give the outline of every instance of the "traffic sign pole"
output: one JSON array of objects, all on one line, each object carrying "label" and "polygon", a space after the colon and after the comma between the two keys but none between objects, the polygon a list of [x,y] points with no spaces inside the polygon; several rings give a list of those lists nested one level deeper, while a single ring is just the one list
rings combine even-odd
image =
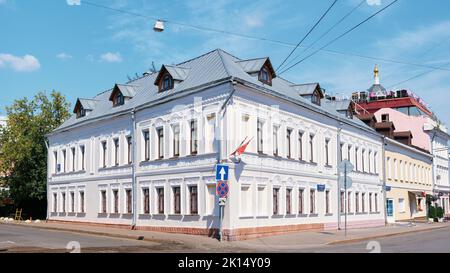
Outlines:
[{"label": "traffic sign pole", "polygon": [[223,207],[224,206],[219,205],[219,241],[222,242],[222,237],[223,239],[222,232],[222,217],[223,211],[222,213]]},{"label": "traffic sign pole", "polygon": [[216,195],[218,196],[219,216],[219,241],[223,241],[223,223],[224,207],[226,203],[226,201],[225,201],[229,191],[228,180],[229,167],[226,165],[222,165],[218,164],[216,170],[216,182],[217,180],[216,189]]}]

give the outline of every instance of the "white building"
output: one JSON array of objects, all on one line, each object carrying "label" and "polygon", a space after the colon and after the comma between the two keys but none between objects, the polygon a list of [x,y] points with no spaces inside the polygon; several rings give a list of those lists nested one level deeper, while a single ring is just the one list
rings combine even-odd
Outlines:
[{"label": "white building", "polygon": [[433,192],[438,198],[437,204],[443,208],[446,214],[450,214],[450,190],[449,169],[448,144],[450,137],[448,134],[446,126],[437,122],[433,119],[427,117],[428,122],[424,124],[424,131],[427,132],[430,138],[431,146],[431,152],[434,156],[433,161]]},{"label": "white building", "polygon": [[[177,65],[164,65],[158,73],[151,74],[104,92],[91,99],[78,99],[72,118],[49,135],[48,178],[48,216],[50,220],[74,221],[129,226],[139,229],[209,235],[217,231],[219,224],[217,198],[215,194],[215,166],[218,161],[230,166],[229,186],[230,190],[223,218],[223,233],[226,239],[233,240],[283,232],[313,229],[336,229],[345,199],[337,186],[337,164],[341,158],[349,158],[356,167],[358,172],[352,173],[353,187],[348,191],[349,205],[348,226],[355,227],[384,225],[385,219],[382,185],[382,148],[380,135],[349,113],[339,114],[341,102],[325,100],[319,84],[297,85],[277,77],[268,58],[241,60],[221,50],[216,50]],[[227,159],[245,137],[253,138],[239,164]]]}]

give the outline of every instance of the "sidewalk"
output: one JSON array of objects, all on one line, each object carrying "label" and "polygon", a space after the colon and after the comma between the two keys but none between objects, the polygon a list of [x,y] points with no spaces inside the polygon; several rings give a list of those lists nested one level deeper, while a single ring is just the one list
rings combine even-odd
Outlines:
[{"label": "sidewalk", "polygon": [[241,247],[249,247],[257,251],[271,251],[275,252],[279,251],[284,252],[288,252],[303,251],[314,248],[324,247],[328,245],[335,245],[359,242],[364,241],[374,240],[387,237],[434,230],[446,228],[450,229],[450,223],[415,223],[412,227],[407,223],[403,224],[396,224],[385,227],[358,229],[351,229],[347,231],[347,237],[343,230],[339,231],[338,230],[315,232],[308,232],[294,233],[275,236],[248,240],[235,243]]},{"label": "sidewalk", "polygon": [[331,245],[356,242],[416,232],[427,231],[445,228],[450,228],[450,223],[417,223],[411,226],[407,223],[391,225],[386,227],[348,230],[347,236],[344,235],[344,231],[328,231],[300,232],[246,240],[247,241],[219,242],[218,240],[204,236],[177,234],[135,230],[119,228],[91,226],[79,224],[59,223],[48,223],[44,222],[38,223],[11,222],[11,223],[0,222],[0,224],[11,225],[18,225],[37,228],[92,234],[93,235],[140,240],[162,244],[180,245],[180,249],[184,249],[190,252],[194,251],[203,252],[292,252],[309,250],[307,248],[317,248]]}]

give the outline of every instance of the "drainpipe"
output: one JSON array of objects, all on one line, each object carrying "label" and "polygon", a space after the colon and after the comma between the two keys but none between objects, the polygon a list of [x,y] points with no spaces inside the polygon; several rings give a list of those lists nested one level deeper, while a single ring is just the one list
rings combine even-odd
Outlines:
[{"label": "drainpipe", "polygon": [[132,142],[132,207],[132,224],[131,228],[135,230],[137,219],[137,199],[136,201],[137,196],[136,175],[137,154],[136,143],[136,137],[135,139],[136,131],[135,109],[133,108],[131,112],[132,126],[131,140]]},{"label": "drainpipe", "polygon": [[386,141],[386,137],[384,136],[382,136],[382,165],[383,193],[383,203],[384,209],[385,227],[388,223],[387,216],[387,202],[386,183],[386,148],[385,148],[387,144]]},{"label": "drainpipe", "polygon": [[[430,150],[433,157],[432,162],[432,176],[433,174],[432,181],[432,196],[434,195],[436,187],[436,167],[435,169],[436,161],[436,157],[434,149],[434,140],[436,136],[437,132],[434,130],[437,128],[434,128],[433,137],[432,135],[430,146],[431,149]],[[425,197],[425,202],[427,211],[427,215],[428,215],[428,211],[426,199]],[[430,203],[431,205],[431,202]]]},{"label": "drainpipe", "polygon": [[[226,110],[226,108],[229,102],[234,94],[236,90],[233,85],[233,89],[221,107],[218,113],[216,120],[216,130],[218,138],[217,141],[218,152],[217,157],[217,164],[218,164],[222,163],[223,157],[223,148],[224,136],[222,135],[223,131],[222,128],[221,123],[223,120]],[[224,206],[219,206],[219,241],[223,241],[223,222],[224,210]],[[234,79],[232,79],[232,82],[234,86],[235,84]],[[218,202],[215,203],[218,204]]]},{"label": "drainpipe", "polygon": [[49,219],[49,184],[49,172],[48,174],[49,166],[49,154],[48,156],[49,145],[47,141],[48,140],[44,140],[45,145],[47,150],[47,174],[46,193],[47,204],[46,213],[46,223]]},{"label": "drainpipe", "polygon": [[339,167],[338,167],[340,162],[342,162],[342,157],[341,144],[341,139],[340,141],[342,128],[343,123],[339,121],[339,124],[337,132],[337,157],[338,161],[336,165],[337,173],[337,179],[338,177],[337,184],[337,199],[338,207],[338,230],[341,230],[341,202],[340,197],[341,191],[339,182],[340,174]]}]

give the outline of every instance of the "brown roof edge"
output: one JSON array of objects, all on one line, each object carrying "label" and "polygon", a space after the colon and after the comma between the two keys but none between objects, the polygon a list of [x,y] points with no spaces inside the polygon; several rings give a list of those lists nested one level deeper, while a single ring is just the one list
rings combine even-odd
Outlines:
[{"label": "brown roof edge", "polygon": [[403,137],[401,138],[408,137],[413,138],[413,136],[411,132],[412,131],[404,131],[400,132],[394,132],[394,137]]},{"label": "brown roof edge", "polygon": [[388,129],[393,128],[391,129],[395,130],[395,126],[394,126],[393,122],[379,122],[375,123],[375,129]]}]

